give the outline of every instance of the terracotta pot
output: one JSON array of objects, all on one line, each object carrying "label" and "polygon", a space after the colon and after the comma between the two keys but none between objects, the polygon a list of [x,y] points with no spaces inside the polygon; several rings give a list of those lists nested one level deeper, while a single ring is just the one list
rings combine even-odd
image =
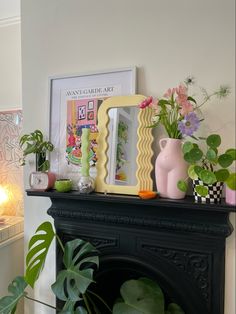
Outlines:
[{"label": "terracotta pot", "polygon": [[236,190],[233,190],[229,188],[226,185],[226,193],[225,200],[227,204],[232,205],[236,205]]},{"label": "terracotta pot", "polygon": [[155,165],[155,169],[156,183],[157,189],[161,197],[164,197],[174,199],[181,199],[185,197],[186,193],[179,190],[177,184],[179,180],[185,180],[187,176],[187,172],[188,166],[187,162],[184,160],[182,150],[182,142],[180,139],[164,138],[159,141],[161,151],[157,157]]}]

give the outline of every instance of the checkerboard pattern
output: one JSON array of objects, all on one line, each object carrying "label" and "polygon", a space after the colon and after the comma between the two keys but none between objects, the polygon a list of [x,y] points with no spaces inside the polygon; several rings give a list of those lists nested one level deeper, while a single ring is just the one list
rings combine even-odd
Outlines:
[{"label": "checkerboard pattern", "polygon": [[[223,182],[216,182],[216,183],[212,185],[208,185],[204,184],[201,180],[193,180],[193,193],[195,200],[195,202],[204,203],[220,203],[221,201],[223,185]],[[204,197],[201,196],[196,192],[195,187],[198,185],[207,186],[208,188],[208,195]]]}]

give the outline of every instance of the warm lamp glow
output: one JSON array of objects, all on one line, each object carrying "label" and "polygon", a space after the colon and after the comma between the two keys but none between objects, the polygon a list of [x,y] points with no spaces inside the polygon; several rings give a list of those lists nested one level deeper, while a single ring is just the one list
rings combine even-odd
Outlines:
[{"label": "warm lamp glow", "polygon": [[0,186],[0,205],[7,202],[8,198],[8,194],[6,190],[5,188],[4,190],[4,188]]},{"label": "warm lamp glow", "polygon": [[2,215],[6,215],[15,216],[19,211],[19,209],[22,209],[23,203],[23,196],[22,192],[17,185],[13,184],[3,184],[5,185],[0,185],[0,216]]}]

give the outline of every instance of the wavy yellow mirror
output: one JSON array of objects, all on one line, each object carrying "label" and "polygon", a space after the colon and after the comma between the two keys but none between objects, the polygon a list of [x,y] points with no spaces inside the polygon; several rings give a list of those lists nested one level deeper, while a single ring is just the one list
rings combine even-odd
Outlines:
[{"label": "wavy yellow mirror", "polygon": [[153,183],[151,177],[152,166],[151,159],[153,154],[151,147],[153,139],[151,129],[146,127],[150,121],[151,117],[151,111],[147,110],[139,110],[138,106],[146,97],[142,95],[135,95],[131,96],[117,96],[106,99],[99,108],[98,115],[98,128],[99,132],[98,141],[98,160],[97,165],[96,192],[102,192],[123,194],[138,195],[139,190],[152,190]]}]

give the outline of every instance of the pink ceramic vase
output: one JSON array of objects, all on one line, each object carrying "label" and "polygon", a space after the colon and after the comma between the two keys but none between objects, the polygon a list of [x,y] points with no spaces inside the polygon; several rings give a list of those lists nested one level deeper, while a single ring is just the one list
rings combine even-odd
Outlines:
[{"label": "pink ceramic vase", "polygon": [[180,180],[185,180],[187,176],[188,163],[184,160],[182,150],[182,142],[180,139],[164,138],[159,141],[161,151],[158,156],[156,160],[155,167],[155,171],[157,190],[161,195],[159,196],[174,199],[180,199],[184,198],[186,193],[179,190],[176,183]]},{"label": "pink ceramic vase", "polygon": [[230,205],[234,205],[235,207],[236,203],[236,190],[233,190],[229,188],[226,185],[226,192],[225,199],[226,203]]}]

